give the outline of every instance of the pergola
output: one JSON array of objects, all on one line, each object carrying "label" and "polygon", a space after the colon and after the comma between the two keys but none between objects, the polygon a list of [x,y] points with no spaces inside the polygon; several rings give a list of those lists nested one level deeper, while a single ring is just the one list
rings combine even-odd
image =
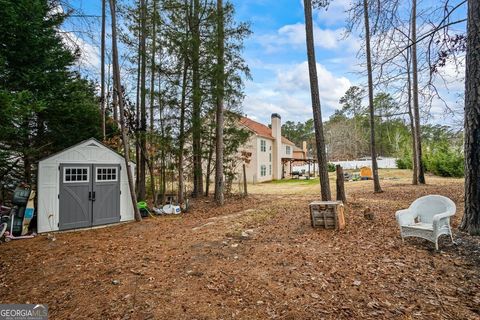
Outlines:
[{"label": "pergola", "polygon": [[285,171],[283,170],[286,164],[289,164],[290,176],[292,175],[292,167],[293,163],[304,164],[308,164],[308,179],[310,176],[310,172],[311,174],[310,167],[312,163],[313,165],[313,173],[315,176],[315,163],[317,163],[317,160],[312,158],[302,159],[304,158],[283,158],[281,159],[282,163],[282,179],[286,178],[285,177]]}]

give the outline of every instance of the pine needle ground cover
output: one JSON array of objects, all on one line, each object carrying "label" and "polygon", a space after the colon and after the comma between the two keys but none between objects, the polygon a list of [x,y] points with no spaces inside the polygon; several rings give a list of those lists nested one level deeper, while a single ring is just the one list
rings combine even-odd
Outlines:
[{"label": "pine needle ground cover", "polygon": [[[57,241],[48,240],[46,236],[1,245],[0,302],[5,303],[46,303],[53,319],[81,318],[104,319],[309,319],[411,319],[478,319],[480,315],[480,276],[479,239],[470,237],[456,230],[463,212],[463,180],[429,177],[429,185],[413,187],[410,183],[410,175],[396,179],[383,180],[383,194],[372,194],[372,181],[346,185],[350,208],[346,213],[347,227],[340,232],[310,228],[308,203],[317,199],[318,185],[305,186],[313,190],[296,193],[294,184],[287,184],[289,192],[280,193],[275,184],[263,184],[250,189],[262,188],[263,194],[255,193],[246,198],[227,198],[225,207],[217,208],[211,198],[194,201],[192,211],[184,216],[164,217],[99,229],[56,234]],[[452,223],[458,245],[454,245],[445,237],[440,240],[441,251],[434,252],[432,243],[412,238],[402,244],[394,217],[394,211],[406,207],[416,198],[428,194],[440,194],[450,197],[457,205],[457,213]],[[368,206],[375,214],[375,220],[365,220],[362,212]]]}]

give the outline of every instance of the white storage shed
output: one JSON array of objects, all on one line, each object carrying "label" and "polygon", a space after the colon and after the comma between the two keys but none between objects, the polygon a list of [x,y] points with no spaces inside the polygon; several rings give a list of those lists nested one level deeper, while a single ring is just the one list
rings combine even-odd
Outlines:
[{"label": "white storage shed", "polygon": [[[134,219],[134,212],[131,200],[124,157],[97,140],[91,138],[39,161],[38,168],[37,195],[37,231],[40,233],[91,227],[115,223]],[[134,176],[135,164],[131,162],[130,167]]]}]

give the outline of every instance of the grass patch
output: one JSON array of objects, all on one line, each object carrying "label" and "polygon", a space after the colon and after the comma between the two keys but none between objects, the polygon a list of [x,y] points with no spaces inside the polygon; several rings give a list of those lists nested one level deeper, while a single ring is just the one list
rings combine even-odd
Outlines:
[{"label": "grass patch", "polygon": [[267,223],[277,215],[278,211],[274,209],[271,208],[267,209],[257,209],[254,211],[239,217],[231,226],[230,231],[225,235],[233,238],[243,238],[242,233],[245,229],[257,227],[263,225]]},{"label": "grass patch", "polygon": [[274,180],[270,182],[266,182],[266,184],[281,184],[298,185],[302,186],[303,185],[314,185],[319,184],[319,178],[313,178],[306,180],[294,179],[290,179]]}]

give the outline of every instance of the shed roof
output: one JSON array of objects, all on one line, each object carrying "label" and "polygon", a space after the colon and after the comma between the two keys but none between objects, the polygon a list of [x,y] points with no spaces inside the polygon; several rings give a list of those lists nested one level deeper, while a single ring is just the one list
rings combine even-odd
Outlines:
[{"label": "shed roof", "polygon": [[[103,147],[114,153],[118,156],[124,158],[124,156],[109,146],[93,137],[90,138],[85,140],[84,140],[64,149],[57,152],[51,154],[39,160],[38,162],[44,161],[57,155],[81,145],[91,141],[101,145]],[[135,162],[131,160],[129,161],[134,164],[135,164]]]}]

